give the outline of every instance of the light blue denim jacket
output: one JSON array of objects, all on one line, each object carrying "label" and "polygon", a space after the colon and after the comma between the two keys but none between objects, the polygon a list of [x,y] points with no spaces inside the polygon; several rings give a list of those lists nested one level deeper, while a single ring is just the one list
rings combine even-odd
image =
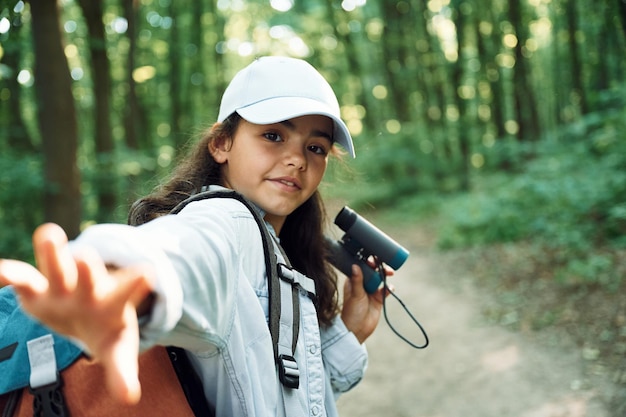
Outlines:
[{"label": "light blue denim jacket", "polygon": [[[152,265],[156,273],[156,303],[149,322],[141,329],[142,349],[156,344],[181,346],[191,352],[191,359],[202,379],[207,399],[214,405],[218,416],[245,416],[264,417],[284,415],[268,324],[268,291],[263,248],[258,227],[251,213],[237,200],[225,198],[214,198],[191,203],[177,215],[164,216],[139,227],[111,224],[91,226],[72,244],[75,250],[84,245],[95,248],[107,263],[124,266],[140,263]],[[330,327],[320,329],[313,303],[306,295],[300,295],[300,330],[295,356],[301,372],[298,394],[299,416],[337,416],[335,401],[339,394],[348,390],[360,381],[367,365],[367,351],[337,316]]]}]

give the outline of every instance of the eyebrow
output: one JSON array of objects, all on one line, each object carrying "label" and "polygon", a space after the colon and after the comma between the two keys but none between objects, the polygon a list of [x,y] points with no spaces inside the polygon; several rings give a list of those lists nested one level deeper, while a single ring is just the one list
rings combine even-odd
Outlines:
[{"label": "eyebrow", "polygon": [[[332,144],[334,141],[331,135],[328,133],[324,131],[316,129],[314,129],[310,132],[311,136],[327,138]],[[294,123],[289,120],[284,120],[286,121],[281,121],[280,124],[293,131],[297,129]]]}]

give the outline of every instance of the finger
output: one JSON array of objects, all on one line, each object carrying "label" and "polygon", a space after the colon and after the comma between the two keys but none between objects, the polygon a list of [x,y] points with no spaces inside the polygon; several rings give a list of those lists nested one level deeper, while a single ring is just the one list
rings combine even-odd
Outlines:
[{"label": "finger", "polygon": [[368,257],[366,261],[368,265],[369,266],[374,269],[376,269],[378,265],[377,258],[371,256],[369,257]]},{"label": "finger", "polygon": [[[109,390],[113,396],[123,403],[131,405],[137,403],[141,396],[141,389],[138,377],[138,328],[136,323],[131,323],[121,335],[119,341],[110,347],[109,355],[102,358],[102,360],[106,374],[106,382]],[[134,315],[132,308],[125,313]]]},{"label": "finger", "polygon": [[389,296],[391,292],[393,292],[395,289],[393,285],[387,285],[386,287],[382,287],[375,292],[372,296],[374,300],[375,300],[380,304],[382,304],[385,298]]},{"label": "finger", "polygon": [[[97,252],[88,248],[81,248],[80,252],[75,252],[74,257],[76,265],[78,278],[76,290],[78,297],[85,298],[103,297],[106,293],[105,287],[110,281],[108,278],[108,272],[103,261]],[[99,293],[97,287],[101,288]]]},{"label": "finger", "polygon": [[62,243],[67,240],[63,231],[58,225],[51,223],[47,223],[39,226],[35,231],[32,238],[35,258],[38,268],[42,271],[46,271],[49,269],[48,260],[46,256],[46,251],[43,246],[50,242],[57,241],[57,243]]},{"label": "finger", "polygon": [[59,295],[66,294],[74,289],[76,285],[77,275],[75,262],[69,250],[67,236],[61,227],[52,223],[47,223],[37,228],[33,236],[33,245],[35,252],[35,256],[39,270],[49,279],[49,291],[54,295]]},{"label": "finger", "polygon": [[343,289],[344,297],[350,297],[352,293],[352,280],[349,276],[349,278],[344,280],[344,287]]},{"label": "finger", "polygon": [[76,294],[77,298],[85,300],[86,299],[93,299],[95,295],[95,282],[96,278],[93,272],[92,267],[85,259],[77,258],[76,261],[77,275]]},{"label": "finger", "polygon": [[29,264],[21,261],[2,259],[0,262],[0,283],[6,285],[12,285],[18,294],[25,299],[30,299],[45,292],[48,287],[48,282],[35,267]]},{"label": "finger", "polygon": [[363,283],[364,276],[363,278],[363,273],[361,269],[358,265],[354,264],[352,267],[352,275],[350,279],[351,281],[351,292],[352,296],[357,297],[362,297],[366,296],[365,289]]},{"label": "finger", "polygon": [[110,356],[105,358],[107,373],[107,384],[113,395],[121,401],[128,404],[135,404],[139,401],[141,394],[141,389],[138,377],[138,351],[139,327],[137,320],[136,306],[152,291],[152,281],[146,273],[146,268],[133,267],[120,269],[115,272],[117,285],[114,290],[113,298],[126,304],[124,308],[125,328],[120,336],[119,340],[111,345]]},{"label": "finger", "polygon": [[116,291],[118,299],[123,299],[130,303],[132,306],[137,307],[149,294],[153,289],[153,275],[150,268],[142,266],[134,266],[121,269],[115,272],[119,284]]},{"label": "finger", "polygon": [[379,262],[377,258],[370,256],[367,260],[367,264],[373,269],[377,270],[378,269],[380,265],[382,265],[385,272],[385,275],[388,276],[394,275],[394,271],[395,272],[392,268],[385,264],[381,262]]}]

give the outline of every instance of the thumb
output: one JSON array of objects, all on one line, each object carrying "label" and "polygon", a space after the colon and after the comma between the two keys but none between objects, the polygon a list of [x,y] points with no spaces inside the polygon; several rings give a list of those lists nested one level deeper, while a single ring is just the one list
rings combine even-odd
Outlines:
[{"label": "thumb", "polygon": [[108,363],[105,367],[107,371],[107,382],[109,389],[117,399],[126,404],[136,404],[141,398],[141,389],[138,377],[138,364],[139,338],[136,306],[148,295],[152,288],[150,274],[141,268],[128,268],[120,271],[120,284],[118,291],[120,299],[128,300],[124,308],[124,314],[127,324],[119,337],[119,343],[113,343],[108,359]]},{"label": "thumb", "polygon": [[343,287],[344,296],[350,297],[352,292],[352,278],[350,277],[346,277],[348,278],[344,280],[344,289]]},{"label": "thumb", "polygon": [[150,281],[147,276],[141,274],[141,269],[128,269],[120,270],[118,284],[113,297],[123,304],[119,333],[113,333],[111,338],[102,345],[101,356],[106,375],[106,381],[109,392],[119,401],[124,404],[133,405],[139,402],[141,395],[141,389],[138,374],[139,334],[139,326],[137,316],[136,304],[147,295],[150,290]]},{"label": "thumb", "polygon": [[363,284],[363,273],[361,269],[358,265],[354,264],[352,267],[352,272],[351,276],[349,280],[349,285],[350,295],[353,297],[361,297],[365,295],[365,292]]},{"label": "thumb", "polygon": [[[138,339],[135,328],[124,331],[120,337],[124,340],[117,343],[113,343],[107,356],[102,357],[102,363],[105,369],[106,381],[109,392],[119,401],[125,404],[133,405],[139,402],[141,395],[141,389],[138,374]],[[129,308],[129,314],[135,314],[133,308]]]}]

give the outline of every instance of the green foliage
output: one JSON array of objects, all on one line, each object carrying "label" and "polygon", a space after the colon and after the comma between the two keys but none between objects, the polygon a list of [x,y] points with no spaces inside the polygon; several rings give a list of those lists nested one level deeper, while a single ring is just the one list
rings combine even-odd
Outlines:
[{"label": "green foliage", "polygon": [[[349,169],[338,173],[332,172],[329,176],[331,182],[340,189],[336,193],[348,199],[356,206],[374,205],[378,208],[396,204],[398,196],[407,196],[437,192],[449,192],[458,191],[460,182],[459,173],[461,161],[447,160],[441,150],[433,149],[433,133],[418,123],[406,123],[398,133],[365,133],[355,139],[357,150],[357,158],[353,161],[346,161]],[[354,188],[354,182],[367,185]]]},{"label": "green foliage", "polygon": [[[110,154],[103,154],[89,158],[82,158],[80,166],[82,179],[83,207],[83,218],[85,223],[109,222],[126,223],[128,210],[134,200],[149,193],[161,180],[170,164],[173,152],[172,147],[162,147],[155,153],[121,148]],[[103,212],[97,198],[103,191],[112,192],[118,196],[118,203],[113,212]]]},{"label": "green foliage", "polygon": [[[587,16],[558,36],[550,30],[567,27],[557,4],[546,4],[545,16],[537,21],[532,8],[525,7],[514,17],[511,8],[494,8],[490,2],[477,2],[460,14],[456,3],[420,9],[416,2],[364,2],[361,6],[324,2],[293,3],[292,10],[277,12],[270,3],[195,2],[192,7],[169,1],[137,3],[135,26],[131,28],[119,3],[106,1],[103,19],[107,53],[111,66],[110,123],[116,148],[108,155],[95,152],[95,104],[100,100],[91,69],[87,22],[78,3],[63,2],[61,20],[81,132],[78,163],[82,174],[83,222],[124,221],[129,203],[148,192],[172,168],[176,150],[192,130],[213,122],[224,83],[255,55],[282,54],[304,57],[318,67],[333,85],[342,106],[342,115],[354,133],[358,159],[331,168],[324,194],[348,200],[355,208],[390,207],[399,212],[398,220],[431,218],[427,211],[438,213],[440,245],[446,248],[532,240],[546,246],[560,267],[571,269],[563,275],[593,282],[611,269],[612,254],[592,252],[600,248],[626,248],[626,171],[623,110],[624,84],[623,21],[605,19],[617,6],[585,8],[587,2],[573,4],[571,10]],[[55,103],[36,103],[29,3],[13,1],[0,7],[4,28],[0,38],[0,102],[0,122],[8,134],[2,137],[0,219],[6,231],[0,238],[2,255],[21,256],[30,250],[30,233],[43,217],[41,197],[44,184],[39,157],[29,156],[30,148],[17,152],[14,132],[25,126],[37,147],[36,110]],[[524,66],[513,59],[509,23],[517,23],[516,43],[526,46]],[[102,195],[115,192],[117,208],[104,207]],[[469,184],[473,185],[470,195],[454,195]],[[588,55],[592,58],[575,64],[575,58]],[[456,44],[443,33],[457,34]],[[523,38],[531,26],[532,37]],[[541,117],[530,118],[535,109]]]},{"label": "green foliage", "polygon": [[[439,245],[444,248],[482,245],[513,241],[528,240],[545,248],[547,254],[551,254],[556,278],[569,283],[597,283],[614,289],[622,279],[615,272],[615,263],[620,261],[616,251],[626,248],[626,143],[622,133],[626,127],[625,114],[621,111],[602,115],[594,114],[564,131],[563,139],[559,141],[543,141],[534,145],[534,158],[519,166],[520,172],[515,174],[487,174],[476,178],[476,191],[447,199],[442,209],[442,216],[446,221],[439,234]],[[526,153],[524,147],[518,152]]]},{"label": "green foliage", "polygon": [[526,217],[515,196],[509,188],[498,189],[498,195],[463,195],[447,199],[443,207],[442,215],[447,221],[440,231],[439,246],[445,249],[463,246],[483,245],[498,242],[514,241],[523,237],[524,233],[523,227]]},{"label": "green foliage", "polygon": [[42,222],[43,214],[42,196],[44,188],[43,178],[41,172],[41,158],[37,155],[17,155],[12,152],[0,153],[0,189],[4,190],[0,194],[0,258],[14,258],[27,260],[32,258],[31,235],[35,228]]}]

